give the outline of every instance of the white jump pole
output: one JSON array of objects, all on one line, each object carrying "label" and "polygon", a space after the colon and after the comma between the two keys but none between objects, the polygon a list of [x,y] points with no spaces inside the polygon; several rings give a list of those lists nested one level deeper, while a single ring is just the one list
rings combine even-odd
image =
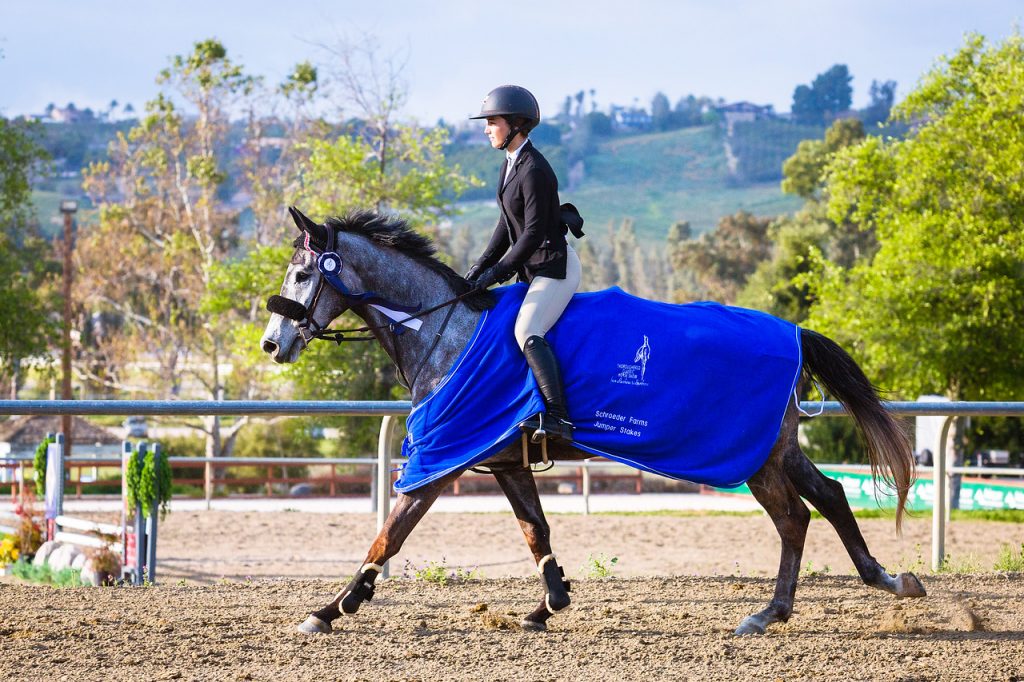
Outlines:
[{"label": "white jump pole", "polygon": [[947,441],[950,428],[956,418],[955,416],[947,416],[943,423],[937,457],[934,463],[933,472],[932,547],[931,567],[933,571],[938,571],[941,567],[945,557],[944,547],[948,480],[946,474],[947,448]]},{"label": "white jump pole", "polygon": [[[391,449],[397,420],[396,416],[388,415],[383,417],[378,442],[378,455],[376,484],[377,496],[377,527],[378,533],[382,530],[390,513],[391,479]],[[382,576],[384,578],[389,577],[389,562],[384,562]]]},{"label": "white jump pole", "polygon": [[586,516],[590,514],[590,499],[589,501],[591,485],[589,460],[583,460],[582,465],[582,479],[581,483],[582,487],[582,493],[584,505],[584,515]]}]

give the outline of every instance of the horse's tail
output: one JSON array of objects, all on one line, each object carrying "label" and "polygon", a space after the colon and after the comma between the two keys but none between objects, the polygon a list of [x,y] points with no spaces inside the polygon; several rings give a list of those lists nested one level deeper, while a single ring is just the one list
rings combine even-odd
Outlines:
[{"label": "horse's tail", "polygon": [[908,492],[915,476],[915,462],[909,438],[904,430],[881,404],[877,391],[850,355],[831,339],[813,331],[800,329],[804,370],[821,381],[827,391],[837,399],[853,417],[865,439],[873,477],[877,486],[879,478],[897,494],[896,527],[900,531]]}]

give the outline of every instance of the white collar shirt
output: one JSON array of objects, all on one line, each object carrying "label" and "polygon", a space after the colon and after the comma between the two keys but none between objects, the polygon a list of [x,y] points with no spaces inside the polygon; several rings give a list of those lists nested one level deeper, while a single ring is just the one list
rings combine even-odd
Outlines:
[{"label": "white collar shirt", "polygon": [[504,182],[507,182],[511,174],[512,168],[513,168],[520,153],[531,141],[527,139],[514,151],[506,151],[506,155],[507,165],[504,180]]}]

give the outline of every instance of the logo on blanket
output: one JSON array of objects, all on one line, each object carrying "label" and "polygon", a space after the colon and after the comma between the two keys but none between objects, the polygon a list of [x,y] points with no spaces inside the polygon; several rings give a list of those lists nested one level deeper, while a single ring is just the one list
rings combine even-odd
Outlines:
[{"label": "logo on blanket", "polygon": [[625,363],[621,363],[617,364],[618,375],[611,379],[611,383],[639,386],[647,386],[648,384],[645,380],[646,366],[650,358],[651,352],[651,348],[647,335],[644,335],[642,345],[638,349],[633,360],[633,364]]}]

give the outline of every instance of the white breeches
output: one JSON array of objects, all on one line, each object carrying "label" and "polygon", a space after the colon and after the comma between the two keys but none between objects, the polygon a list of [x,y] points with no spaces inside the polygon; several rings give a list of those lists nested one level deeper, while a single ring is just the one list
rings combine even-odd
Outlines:
[{"label": "white breeches", "polygon": [[530,336],[544,336],[561,316],[579,285],[581,274],[581,264],[578,256],[572,247],[567,245],[566,279],[556,279],[540,276],[533,279],[519,311],[515,324],[514,331],[519,348],[522,349]]}]

